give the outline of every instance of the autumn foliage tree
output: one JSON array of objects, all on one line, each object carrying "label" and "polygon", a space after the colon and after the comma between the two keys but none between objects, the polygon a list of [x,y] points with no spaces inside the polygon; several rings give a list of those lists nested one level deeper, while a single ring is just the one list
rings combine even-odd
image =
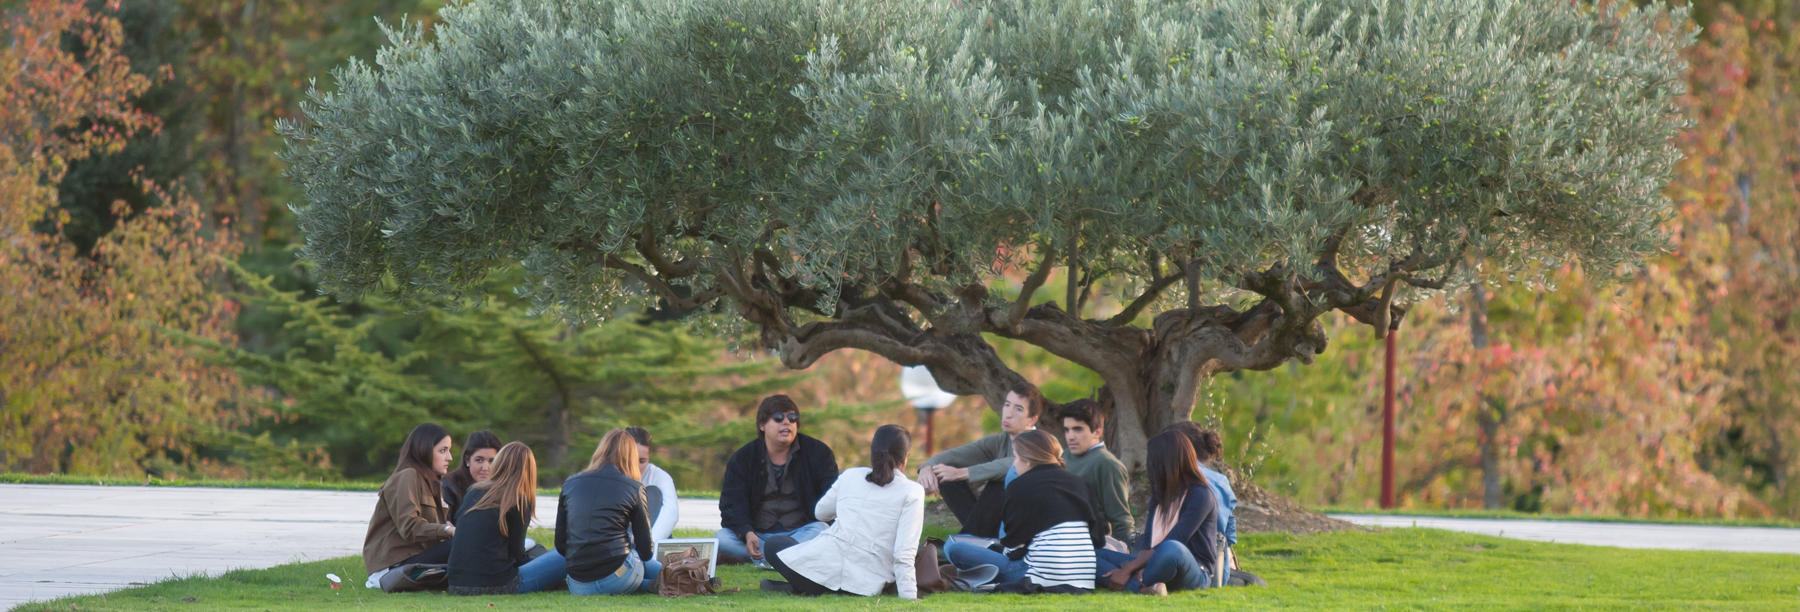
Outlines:
[{"label": "autumn foliage tree", "polygon": [[1792,59],[1800,50],[1800,36],[1791,17],[1767,11],[1740,11],[1719,3],[1705,43],[1692,51],[1692,106],[1700,124],[1681,143],[1689,156],[1678,169],[1677,200],[1683,249],[1697,292],[1694,333],[1699,340],[1717,344],[1730,355],[1717,365],[1725,380],[1720,409],[1710,417],[1698,462],[1723,481],[1744,487],[1784,516],[1800,518],[1800,312],[1795,305],[1800,298],[1800,94],[1794,90],[1798,73]]},{"label": "autumn foliage tree", "polygon": [[[1691,123],[1673,142],[1683,151],[1666,191],[1674,205],[1663,229],[1672,237],[1670,252],[1649,257],[1625,283],[1599,286],[1577,265],[1551,271],[1541,284],[1514,282],[1498,271],[1484,268],[1482,288],[1415,305],[1401,338],[1399,482],[1402,504],[1419,507],[1486,507],[1562,513],[1647,516],[1800,517],[1800,491],[1789,482],[1800,466],[1795,440],[1800,427],[1794,308],[1800,237],[1800,110],[1790,58],[1799,50],[1790,21],[1744,16],[1727,4],[1700,7],[1710,19],[1699,42],[1684,51],[1689,89],[1680,102]],[[1378,351],[1356,334],[1353,350],[1277,390],[1272,380],[1248,379],[1224,390],[1234,409],[1268,416],[1274,455],[1268,481],[1309,503],[1374,504],[1379,421],[1362,410],[1379,404]],[[1299,401],[1335,405],[1290,418],[1259,404],[1295,388],[1305,390]]]},{"label": "autumn foliage tree", "polygon": [[[1797,463],[1790,450],[1797,398],[1787,393],[1797,346],[1790,331],[1796,211],[1800,203],[1791,150],[1800,137],[1790,71],[1777,60],[1789,49],[1770,21],[1746,19],[1729,6],[1717,6],[1701,43],[1686,50],[1690,88],[1682,102],[1693,123],[1675,142],[1684,152],[1667,192],[1676,206],[1665,227],[1674,238],[1672,253],[1649,259],[1630,282],[1597,297],[1579,269],[1559,271],[1554,288],[1495,283],[1496,300],[1485,309],[1470,295],[1461,318],[1472,325],[1431,327],[1415,362],[1431,383],[1417,385],[1418,433],[1425,446],[1452,439],[1432,430],[1447,423],[1475,421],[1486,503],[1587,513],[1662,516],[1758,516],[1796,507],[1783,478]],[[1468,455],[1443,448],[1420,448],[1418,467],[1442,471]],[[1493,316],[1487,325],[1473,325],[1483,311]],[[1426,477],[1419,491],[1434,487]]]},{"label": "autumn foliage tree", "polygon": [[157,127],[155,119],[132,108],[128,101],[151,84],[119,55],[120,24],[105,11],[89,12],[81,1],[35,0],[18,5],[4,17],[9,43],[0,54],[0,270],[0,469],[45,472],[142,474],[147,469],[206,471],[210,464],[194,452],[204,441],[238,437],[229,427],[242,421],[230,403],[240,391],[228,371],[207,366],[159,330],[166,327],[215,338],[227,338],[232,306],[207,284],[221,256],[233,253],[233,242],[198,232],[197,207],[173,195],[156,192],[165,203],[125,223],[95,245],[92,258],[81,257],[61,235],[36,233],[33,225],[46,218],[57,220],[55,186],[72,160],[117,149],[129,134]]},{"label": "autumn foliage tree", "polygon": [[[856,348],[929,369],[943,388],[998,403],[1019,376],[999,358],[983,334],[1028,342],[1100,374],[1123,456],[1137,462],[1146,433],[1188,416],[1208,376],[1310,360],[1329,345],[1318,318],[1340,310],[1385,333],[1409,292],[1443,287],[1472,252],[1519,271],[1527,261],[1574,261],[1603,272],[1660,248],[1680,90],[1681,13],[1611,4],[1600,10],[1565,2],[1183,1],[763,2],[749,0],[533,1],[448,6],[431,36],[401,29],[374,67],[353,61],[286,131],[306,250],[333,291],[354,297],[393,277],[408,294],[457,294],[498,266],[524,265],[533,297],[596,318],[625,304],[659,301],[684,309],[729,307],[790,367],[804,369],[832,350]],[[1073,279],[1063,303],[1037,306],[989,288],[1007,269],[1027,269],[1026,297],[1060,267]],[[1085,299],[1105,283],[1135,291],[1118,312],[1092,312]]]}]

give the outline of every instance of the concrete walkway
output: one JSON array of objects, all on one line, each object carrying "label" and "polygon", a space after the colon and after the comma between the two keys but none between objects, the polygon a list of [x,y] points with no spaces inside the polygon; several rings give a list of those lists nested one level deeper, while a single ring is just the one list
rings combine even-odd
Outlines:
[{"label": "concrete walkway", "polygon": [[1336,518],[1361,525],[1387,527],[1422,527],[1534,541],[1631,548],[1800,554],[1800,529],[1704,526],[1547,520],[1480,519],[1367,515],[1330,515]]},{"label": "concrete walkway", "polygon": [[[104,592],[174,577],[203,573],[214,575],[233,569],[270,567],[291,562],[359,555],[366,527],[376,499],[373,492],[291,490],[0,484],[0,577],[0,608],[73,594]],[[719,519],[716,500],[682,500],[680,526],[717,530]],[[555,497],[540,497],[535,527],[553,527],[557,503]]]}]

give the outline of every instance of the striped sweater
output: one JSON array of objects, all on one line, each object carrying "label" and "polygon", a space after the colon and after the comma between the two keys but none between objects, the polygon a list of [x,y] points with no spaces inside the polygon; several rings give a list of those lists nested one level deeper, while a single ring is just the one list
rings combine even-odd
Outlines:
[{"label": "striped sweater", "polygon": [[1095,560],[1094,550],[1104,544],[1105,524],[1098,519],[1088,487],[1083,479],[1056,465],[1040,465],[1019,476],[1005,488],[1005,520],[1006,532],[1001,541],[1011,559],[1023,559],[1027,565],[1027,580],[1042,587],[1063,586],[1091,590],[1094,585]]},{"label": "striped sweater", "polygon": [[1096,562],[1089,524],[1082,521],[1067,521],[1041,532],[1033,538],[1026,553],[1025,560],[1028,567],[1026,575],[1029,581],[1043,587],[1058,586],[1068,586],[1090,590],[1095,588]]}]

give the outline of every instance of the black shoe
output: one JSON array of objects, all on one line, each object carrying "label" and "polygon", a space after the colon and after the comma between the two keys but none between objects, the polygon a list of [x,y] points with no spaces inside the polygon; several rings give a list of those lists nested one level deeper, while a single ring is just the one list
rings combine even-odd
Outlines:
[{"label": "black shoe", "polygon": [[793,588],[791,584],[783,581],[769,580],[765,579],[760,581],[760,590],[770,592],[793,594]]}]

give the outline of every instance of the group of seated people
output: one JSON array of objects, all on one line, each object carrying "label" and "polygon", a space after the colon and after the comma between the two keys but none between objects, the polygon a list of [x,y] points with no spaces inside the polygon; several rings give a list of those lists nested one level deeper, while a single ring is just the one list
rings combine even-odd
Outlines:
[{"label": "group of seated people", "polygon": [[[1241,585],[1262,583],[1259,577],[1236,569],[1228,548],[1236,544],[1235,496],[1228,477],[1204,464],[1221,460],[1223,445],[1218,434],[1189,421],[1176,422],[1147,442],[1146,470],[1151,492],[1144,525],[1137,531],[1130,504],[1130,475],[1123,463],[1104,446],[1105,412],[1096,401],[1076,400],[1060,407],[1066,449],[1035,427],[1046,403],[1033,385],[1021,383],[1009,391],[1001,411],[1001,432],[933,456],[921,470],[919,480],[929,492],[938,493],[963,525],[961,533],[975,538],[951,538],[944,553],[961,570],[989,564],[998,568],[1000,581],[1049,592],[1077,592],[1101,587],[1152,594],[1207,588],[1214,584]],[[1077,545],[1083,536],[1093,545]]]},{"label": "group of seated people", "polygon": [[536,513],[537,467],[534,453],[520,441],[503,444],[488,430],[471,434],[463,450],[461,468],[450,473],[451,437],[441,426],[429,422],[416,427],[405,441],[397,468],[380,489],[363,548],[368,588],[379,588],[386,573],[410,564],[447,564],[448,591],[459,596],[525,593],[565,588],[577,595],[626,594],[652,590],[661,567],[652,554],[655,540],[669,538],[679,517],[673,479],[649,461],[651,445],[649,432],[637,427],[611,430],[602,438],[586,470],[565,480],[557,507],[554,548],[541,551],[525,534]]},{"label": "group of seated people", "polygon": [[[1223,575],[1219,540],[1235,544],[1234,498],[1227,477],[1201,464],[1218,458],[1221,446],[1217,434],[1183,421],[1152,437],[1147,444],[1150,499],[1142,531],[1134,530],[1127,469],[1102,443],[1106,415],[1097,403],[1083,399],[1060,407],[1067,449],[1053,436],[1035,428],[1046,403],[1034,386],[1020,383],[1008,394],[1001,412],[1001,433],[931,456],[912,481],[906,471],[912,438],[901,425],[878,427],[870,445],[870,466],[840,471],[831,447],[799,432],[800,408],[785,394],[764,398],[755,415],[760,436],[731,455],[720,490],[719,563],[752,563],[779,573],[783,580],[763,580],[762,589],[810,596],[831,593],[873,596],[888,590],[903,598],[918,598],[915,561],[921,543],[927,494],[939,494],[963,527],[943,548],[945,558],[970,575],[991,575],[995,591],[1072,593],[1104,588],[1157,595],[1257,580]],[[448,592],[459,595],[526,593],[564,587],[576,595],[654,593],[661,564],[653,557],[654,542],[669,538],[679,515],[674,487],[667,473],[650,463],[650,434],[639,427],[616,429],[604,435],[586,470],[565,480],[556,513],[554,548],[539,548],[524,534],[536,511],[537,464],[530,448],[483,431],[470,435],[458,470],[450,473],[451,437],[442,427],[427,422],[410,433],[395,472],[382,486],[362,551],[371,587],[378,587],[386,573],[407,564],[447,564]]]}]

